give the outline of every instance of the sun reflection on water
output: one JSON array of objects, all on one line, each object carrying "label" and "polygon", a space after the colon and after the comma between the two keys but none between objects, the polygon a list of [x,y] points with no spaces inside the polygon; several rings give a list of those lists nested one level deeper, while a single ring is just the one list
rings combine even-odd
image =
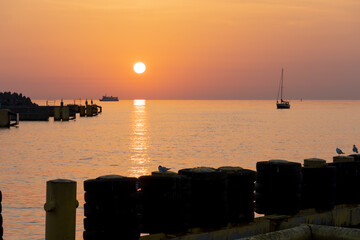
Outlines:
[{"label": "sun reflection on water", "polygon": [[144,110],[146,105],[146,100],[144,99],[135,99],[134,102],[134,106],[144,106]]},{"label": "sun reflection on water", "polygon": [[130,146],[132,167],[130,172],[132,176],[138,177],[142,175],[145,175],[149,173],[148,164],[150,161],[147,151],[148,147],[149,138],[147,126],[147,117],[146,104],[146,100],[142,99],[136,99],[133,103],[132,122],[132,126],[130,138],[130,142],[131,142]]}]

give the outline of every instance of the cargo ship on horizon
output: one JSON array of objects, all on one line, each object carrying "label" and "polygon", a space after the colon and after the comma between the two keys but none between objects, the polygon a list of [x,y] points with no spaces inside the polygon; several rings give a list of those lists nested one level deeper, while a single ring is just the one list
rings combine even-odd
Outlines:
[{"label": "cargo ship on horizon", "polygon": [[103,98],[98,100],[100,101],[119,101],[118,97],[108,96],[106,96],[106,95],[102,97]]}]

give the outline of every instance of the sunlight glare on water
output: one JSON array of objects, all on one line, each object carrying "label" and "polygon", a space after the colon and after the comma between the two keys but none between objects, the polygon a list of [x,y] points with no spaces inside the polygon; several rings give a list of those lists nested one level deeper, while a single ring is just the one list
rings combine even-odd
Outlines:
[{"label": "sunlight glare on water", "polygon": [[132,131],[130,139],[131,143],[131,160],[132,164],[131,171],[131,175],[137,177],[148,174],[146,166],[149,166],[150,160],[147,152],[148,146],[148,141],[149,136],[148,135],[147,124],[147,119],[146,104],[145,100],[134,100],[133,108],[134,108],[132,115]]}]

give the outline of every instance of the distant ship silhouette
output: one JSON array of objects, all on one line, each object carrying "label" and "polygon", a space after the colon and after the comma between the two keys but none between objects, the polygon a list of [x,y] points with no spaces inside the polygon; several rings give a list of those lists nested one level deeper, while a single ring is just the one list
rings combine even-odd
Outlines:
[{"label": "distant ship silhouette", "polygon": [[118,97],[108,96],[106,96],[106,95],[102,97],[103,98],[98,100],[100,101],[119,101]]}]

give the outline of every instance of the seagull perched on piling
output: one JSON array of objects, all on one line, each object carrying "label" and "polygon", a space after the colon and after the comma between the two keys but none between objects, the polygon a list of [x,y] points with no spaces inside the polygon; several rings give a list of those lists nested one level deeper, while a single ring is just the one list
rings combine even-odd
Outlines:
[{"label": "seagull perched on piling", "polygon": [[340,156],[340,154],[344,154],[344,153],[341,149],[337,148],[336,147],[336,151]]},{"label": "seagull perched on piling", "polygon": [[358,148],[354,145],[353,144],[353,149],[352,149],[354,153],[358,153]]},{"label": "seagull perched on piling", "polygon": [[160,165],[159,164],[158,169],[160,172],[165,172],[171,169],[171,168],[164,167]]}]

